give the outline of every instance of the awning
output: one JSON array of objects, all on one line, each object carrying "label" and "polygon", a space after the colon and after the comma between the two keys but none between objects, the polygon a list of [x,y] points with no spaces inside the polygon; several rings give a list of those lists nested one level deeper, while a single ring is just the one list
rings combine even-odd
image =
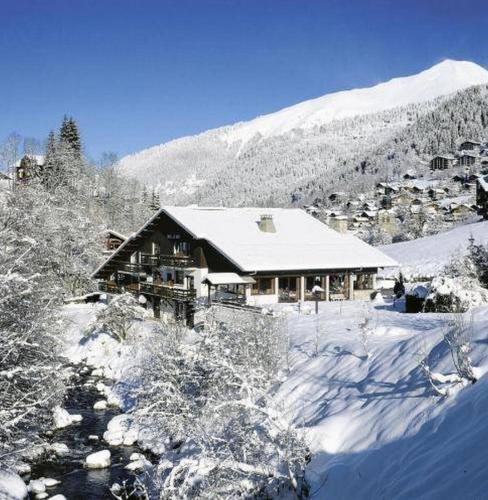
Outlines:
[{"label": "awning", "polygon": [[208,283],[211,285],[239,284],[252,284],[256,281],[250,276],[241,276],[235,273],[209,273],[203,281],[203,283]]}]

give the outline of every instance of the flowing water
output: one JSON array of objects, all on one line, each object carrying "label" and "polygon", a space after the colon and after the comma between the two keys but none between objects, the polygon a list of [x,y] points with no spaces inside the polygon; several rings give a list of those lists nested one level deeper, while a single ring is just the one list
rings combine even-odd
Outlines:
[{"label": "flowing water", "polygon": [[[120,484],[124,481],[131,485],[135,477],[134,473],[123,468],[130,462],[129,458],[132,453],[142,451],[136,446],[122,446],[118,447],[110,446],[102,440],[102,436],[111,418],[121,413],[120,409],[110,408],[103,410],[93,410],[93,404],[98,400],[102,399],[95,386],[100,380],[89,376],[77,374],[72,381],[73,388],[69,389],[63,406],[72,414],[80,414],[84,417],[80,423],[76,423],[66,428],[55,431],[49,439],[51,443],[58,442],[66,444],[70,450],[69,454],[61,457],[53,456],[45,457],[37,463],[33,464],[30,479],[36,479],[40,477],[54,478],[62,483],[46,490],[49,495],[62,494],[69,500],[93,500],[114,498],[110,492],[111,485],[116,482]],[[108,448],[111,453],[111,467],[103,469],[86,469],[83,462],[88,454]],[[99,436],[99,441],[92,441],[88,438],[91,434]],[[150,461],[152,457],[146,456]]]}]

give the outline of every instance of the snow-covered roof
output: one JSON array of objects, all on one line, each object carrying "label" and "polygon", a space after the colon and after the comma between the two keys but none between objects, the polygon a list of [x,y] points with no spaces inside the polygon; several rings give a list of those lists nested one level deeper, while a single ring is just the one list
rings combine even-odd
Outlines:
[{"label": "snow-covered roof", "polygon": [[23,158],[27,157],[30,159],[35,161],[37,165],[41,166],[44,165],[45,159],[46,158],[42,155],[25,155],[15,163],[15,167],[19,167]]},{"label": "snow-covered roof", "polygon": [[122,240],[126,240],[127,238],[128,237],[118,232],[111,229],[108,229],[104,231],[104,233],[107,237],[108,236],[112,235]]},{"label": "snow-covered roof", "polygon": [[212,285],[237,284],[251,284],[256,282],[252,277],[245,276],[245,277],[239,275],[235,273],[228,272],[222,273],[210,273],[206,276],[204,281],[208,281]]},{"label": "snow-covered roof", "polygon": [[488,176],[483,176],[485,177],[479,177],[477,180],[478,183],[480,187],[481,188],[486,192],[488,192]]},{"label": "snow-covered roof", "polygon": [[[267,208],[221,208],[185,207],[163,207],[160,212],[168,215],[187,230],[194,238],[206,240],[233,262],[240,269],[245,272],[261,271],[331,269],[359,268],[397,266],[396,262],[375,248],[350,235],[337,232],[304,211],[299,209]],[[262,214],[271,215],[277,232],[264,232],[259,229],[258,223]]]},{"label": "snow-covered roof", "polygon": [[455,160],[455,158],[453,155],[447,154],[436,154],[438,155],[434,155],[431,159],[431,161],[437,158],[441,158],[449,160]]}]

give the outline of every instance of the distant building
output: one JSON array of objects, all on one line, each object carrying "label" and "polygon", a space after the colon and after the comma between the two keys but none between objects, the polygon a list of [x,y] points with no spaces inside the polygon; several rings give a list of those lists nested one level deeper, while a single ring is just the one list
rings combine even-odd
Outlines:
[{"label": "distant building", "polygon": [[430,161],[430,166],[431,170],[444,170],[449,168],[453,166],[455,161],[455,160],[454,156],[448,155],[438,155],[433,157]]},{"label": "distant building", "polygon": [[458,165],[460,166],[467,167],[471,167],[476,166],[479,162],[479,155],[478,155],[474,153],[464,153],[458,157]]},{"label": "distant building", "polygon": [[415,171],[411,169],[410,169],[403,175],[403,179],[406,180],[412,180],[417,179],[417,175]]},{"label": "distant building", "polygon": [[458,149],[461,151],[479,151],[481,147],[481,143],[477,141],[470,140],[466,140],[460,144]]},{"label": "distant building", "polygon": [[107,230],[105,233],[105,247],[107,251],[113,251],[119,248],[123,242],[127,239],[127,237],[115,231],[111,230]]},{"label": "distant building", "polygon": [[38,176],[42,173],[44,165],[44,156],[40,155],[24,155],[15,165],[15,178],[17,182],[26,182],[29,180]]},{"label": "distant building", "polygon": [[331,193],[329,197],[329,201],[333,202],[337,202],[342,200],[346,197],[346,193],[342,192],[333,192],[335,193]]}]

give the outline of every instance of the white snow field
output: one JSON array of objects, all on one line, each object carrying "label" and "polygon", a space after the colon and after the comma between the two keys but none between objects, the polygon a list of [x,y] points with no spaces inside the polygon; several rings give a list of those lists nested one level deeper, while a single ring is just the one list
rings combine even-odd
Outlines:
[{"label": "white snow field", "polygon": [[[282,313],[285,318],[283,334],[290,337],[291,352],[283,368],[282,383],[275,388],[274,399],[280,413],[303,433],[312,453],[312,459],[306,471],[314,499],[329,499],[471,499],[486,498],[488,475],[485,453],[488,436],[488,378],[484,375],[488,368],[488,306],[475,309],[473,317],[472,358],[479,380],[476,384],[451,386],[448,398],[435,397],[418,367],[420,358],[429,353],[429,364],[433,372],[448,375],[455,371],[450,354],[442,338],[450,317],[439,314],[403,314],[380,300],[374,303],[358,302],[320,303],[319,315],[311,314],[312,307],[302,307],[302,315],[292,306],[283,307]],[[94,367],[109,366],[114,379],[124,378],[123,364],[143,361],[131,354],[131,344],[114,344],[101,336],[91,342],[84,342],[81,333],[100,305],[66,305],[65,314],[73,319],[71,334],[72,346],[69,350],[74,360],[87,358]],[[123,442],[130,427],[123,415],[110,422],[106,440],[117,439]],[[136,325],[135,335],[147,336],[153,322],[149,320]],[[369,323],[361,329],[366,317]]]},{"label": "white snow field", "polygon": [[[288,323],[292,348],[291,369],[276,394],[276,399],[291,422],[303,429],[313,455],[307,474],[312,487],[313,498],[334,499],[484,499],[488,490],[488,467],[485,460],[485,445],[488,441],[488,428],[485,424],[488,410],[488,378],[483,377],[475,384],[463,388],[443,400],[433,396],[418,367],[419,358],[422,352],[430,353],[431,370],[445,374],[455,371],[450,356],[441,338],[448,319],[446,315],[425,314],[411,315],[388,310],[388,306],[362,306],[357,303],[323,303],[319,316],[291,314]],[[488,363],[488,307],[475,311],[472,360],[480,375],[486,371]],[[358,324],[369,317],[367,341],[362,341]]]},{"label": "white snow field", "polygon": [[[460,226],[445,232],[423,238],[377,247],[384,253],[397,261],[403,274],[409,278],[424,277],[429,278],[434,276],[440,272],[452,257],[460,255],[465,252],[470,242],[470,238],[474,238],[475,244],[488,244],[488,221],[484,221]],[[398,269],[386,269],[380,272],[385,277],[398,275]]]}]

